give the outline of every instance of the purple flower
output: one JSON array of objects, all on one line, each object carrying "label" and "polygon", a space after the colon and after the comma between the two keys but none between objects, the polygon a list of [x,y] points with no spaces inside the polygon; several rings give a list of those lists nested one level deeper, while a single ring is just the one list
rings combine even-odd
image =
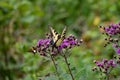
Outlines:
[{"label": "purple flower", "polygon": [[37,42],[37,46],[44,46],[42,45],[47,46],[50,44],[50,39],[41,39]]},{"label": "purple flower", "polygon": [[114,63],[110,66],[115,67],[118,65]]},{"label": "purple flower", "polygon": [[50,44],[50,39],[39,39],[37,43],[37,49],[41,56],[46,56],[46,52],[48,51]]},{"label": "purple flower", "polygon": [[120,54],[120,48],[117,48],[116,52],[119,54]]},{"label": "purple flower", "polygon": [[112,59],[108,61],[108,66],[115,67],[116,67],[117,64],[116,64],[114,60],[112,60]]},{"label": "purple flower", "polygon": [[71,48],[77,46],[81,43],[83,43],[79,41],[72,35],[69,36],[63,40],[63,41],[60,46],[58,46],[59,51],[60,50],[64,48]]},{"label": "purple flower", "polygon": [[98,62],[95,64],[99,67],[102,67],[103,65],[103,63],[102,62]]},{"label": "purple flower", "polygon": [[103,59],[102,61],[103,63],[107,63],[109,61],[107,59]]},{"label": "purple flower", "polygon": [[111,68],[112,66],[113,68],[117,66],[117,63],[115,63],[115,60],[111,59],[110,60],[104,59],[100,62],[101,61],[97,61],[95,60],[96,67],[97,65],[99,69],[100,67],[101,71],[104,71],[109,72],[109,71]]},{"label": "purple flower", "polygon": [[112,65],[114,61],[112,60],[113,59],[109,60],[107,64],[110,65]]},{"label": "purple flower", "polygon": [[106,27],[101,27],[103,26],[99,27],[103,29],[105,34],[106,34],[107,37],[105,38],[106,42],[105,47],[110,44],[114,45],[113,46],[113,49],[114,47],[116,51],[119,55],[120,53],[120,48],[117,48],[120,46],[119,43],[120,39],[119,41],[120,37],[119,39],[120,33],[120,22],[116,24],[110,24],[110,25]]},{"label": "purple flower", "polygon": [[109,27],[105,27],[104,29],[107,34],[110,35],[114,35],[119,33],[120,31],[120,27],[119,26],[120,22],[117,24],[110,24]]},{"label": "purple flower", "polygon": [[58,53],[63,49],[69,49],[73,47],[78,46],[81,42],[82,44],[82,40],[80,41],[79,41],[72,35],[69,36],[63,40],[61,44],[59,46],[55,46],[52,44],[51,43],[51,39],[47,38],[48,39],[39,39],[37,43],[37,52],[41,53],[40,54],[40,55],[44,56],[48,55],[45,53],[49,53],[48,52],[52,54],[52,55],[56,55]]}]

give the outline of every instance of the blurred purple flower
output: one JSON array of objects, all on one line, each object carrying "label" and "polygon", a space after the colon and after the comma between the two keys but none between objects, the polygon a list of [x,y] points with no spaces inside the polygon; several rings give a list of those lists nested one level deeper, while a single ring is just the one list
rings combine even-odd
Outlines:
[{"label": "blurred purple flower", "polygon": [[103,63],[107,63],[109,61],[107,59],[103,59],[102,61]]},{"label": "blurred purple flower", "polygon": [[120,47],[119,43],[120,39],[119,41],[120,37],[119,39],[120,35],[120,22],[116,24],[110,24],[110,25],[106,27],[101,26],[99,27],[103,29],[105,34],[106,34],[107,37],[105,38],[106,42],[107,43],[103,46],[105,47],[110,44],[112,44],[113,48],[115,49],[118,54],[120,54],[120,52],[119,45]]},{"label": "blurred purple flower", "polygon": [[108,59],[104,59],[100,62],[101,61],[96,61],[95,59],[95,62],[96,66],[102,71],[106,71],[106,73],[108,73],[112,66],[112,68],[113,68],[117,66],[117,62],[116,64],[114,59],[106,60]]},{"label": "blurred purple flower", "polygon": [[118,65],[114,63],[110,66],[115,67]]},{"label": "blurred purple flower", "polygon": [[107,34],[112,35],[119,33],[120,33],[120,30],[119,23],[117,24],[110,24],[109,27],[105,27],[105,30]]},{"label": "blurred purple flower", "polygon": [[96,65],[99,67],[101,67],[105,64],[101,62],[100,62],[96,62]]},{"label": "blurred purple flower", "polygon": [[108,61],[108,65],[112,67],[116,67],[117,65],[113,59],[112,59]]},{"label": "blurred purple flower", "polygon": [[112,65],[114,61],[115,60],[110,59],[112,60],[109,60],[107,64],[110,65]]},{"label": "blurred purple flower", "polygon": [[119,54],[120,54],[120,48],[117,48],[116,52]]}]

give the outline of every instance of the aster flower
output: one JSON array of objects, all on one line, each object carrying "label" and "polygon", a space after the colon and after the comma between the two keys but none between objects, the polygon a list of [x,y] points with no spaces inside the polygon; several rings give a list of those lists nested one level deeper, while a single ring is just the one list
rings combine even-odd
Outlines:
[{"label": "aster flower", "polygon": [[49,39],[39,39],[37,43],[37,49],[40,54],[40,55],[45,56],[49,50],[50,52],[50,53],[55,55],[56,53],[57,55],[57,50],[60,51],[63,49],[68,49],[72,48],[76,46],[79,46],[82,42],[82,40],[78,41],[78,39],[77,39],[72,35],[69,36],[63,40],[63,41],[60,45],[55,48],[53,49],[55,50],[51,50],[52,48],[52,46],[50,42],[52,41]]},{"label": "aster flower", "polygon": [[120,54],[120,50],[119,52],[120,48],[119,50],[120,46],[119,44],[120,40],[120,22],[116,24],[110,24],[110,25],[106,27],[100,26],[101,29],[103,29],[103,33],[106,34],[106,39],[105,37],[106,44],[103,46],[105,47],[110,44],[114,45],[113,46],[113,47],[118,54]]},{"label": "aster flower", "polygon": [[116,51],[119,55],[120,54],[120,47],[116,49]]},{"label": "aster flower", "polygon": [[107,34],[110,35],[115,35],[120,33],[120,28],[119,24],[110,24],[109,27],[105,27],[104,29]]},{"label": "aster flower", "polygon": [[117,67],[118,64],[120,64],[120,55],[119,57],[118,55],[113,58],[115,59],[109,59],[111,60],[104,59],[101,61],[94,60],[94,63],[97,65],[93,67],[92,70],[93,71],[97,71],[98,72],[106,75],[106,79],[109,80],[109,75],[113,69]]},{"label": "aster flower", "polygon": [[39,39],[37,43],[37,51],[41,54],[39,55],[46,56],[47,56],[46,53],[47,52],[49,51],[50,43],[50,39]]},{"label": "aster flower", "polygon": [[108,61],[107,66],[111,67],[109,66],[113,67],[117,67],[115,66],[117,65],[113,59],[112,59]]},{"label": "aster flower", "polygon": [[63,42],[59,45],[61,46],[58,46],[59,51],[60,50],[68,48],[66,49],[68,49],[78,46],[82,43],[83,40],[81,39],[79,42],[78,39],[76,39],[73,35],[71,35],[69,36],[63,40]]}]

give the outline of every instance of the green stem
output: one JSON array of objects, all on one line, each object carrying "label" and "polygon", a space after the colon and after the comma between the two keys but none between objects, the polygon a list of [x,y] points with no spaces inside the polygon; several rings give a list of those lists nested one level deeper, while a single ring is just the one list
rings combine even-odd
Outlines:
[{"label": "green stem", "polygon": [[106,73],[106,80],[109,80],[109,75],[113,69],[112,67],[108,73]]},{"label": "green stem", "polygon": [[75,80],[73,76],[72,72],[70,68],[70,64],[69,64],[66,56],[64,54],[64,58],[68,68],[69,72],[71,76],[72,80]]},{"label": "green stem", "polygon": [[106,80],[109,80],[109,74],[106,74]]},{"label": "green stem", "polygon": [[57,76],[58,76],[59,80],[61,80],[59,74],[57,70],[57,66],[52,55],[50,55],[50,56],[55,68]]}]

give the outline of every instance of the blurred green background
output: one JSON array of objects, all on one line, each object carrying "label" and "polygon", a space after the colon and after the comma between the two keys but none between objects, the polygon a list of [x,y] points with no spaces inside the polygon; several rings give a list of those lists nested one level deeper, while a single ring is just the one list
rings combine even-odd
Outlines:
[{"label": "blurred green background", "polygon": [[[104,37],[101,33],[98,27],[100,25],[107,25],[112,22],[115,23],[119,22],[120,16],[120,1],[118,0],[85,0],[0,0],[0,80],[36,80],[39,78],[38,77],[47,75],[49,73],[53,73],[54,71],[54,67],[51,61],[45,58],[38,55],[38,54],[34,55],[28,52],[28,51],[32,46],[36,45],[37,40],[38,40],[45,37],[45,33],[49,31],[48,25],[51,25],[54,29],[55,27],[56,31],[61,32],[65,25],[66,27],[67,25],[67,35],[72,34],[73,34],[79,39],[83,38],[84,42],[80,47],[72,49],[71,55],[68,59],[71,64],[71,69],[72,67],[74,75],[76,79],[77,80],[96,80],[100,77],[98,75],[91,71],[92,66],[94,65],[93,61],[94,59],[111,58],[114,53],[115,55],[115,51],[112,48],[111,46],[104,48]],[[59,61],[58,59],[58,62],[60,70],[59,72],[61,73],[62,77],[67,78],[64,80],[70,80],[68,75],[66,73],[67,69],[65,64],[63,60]],[[56,79],[52,79],[56,76],[52,76],[44,80],[54,80]],[[116,75],[120,72],[115,72],[112,74]]]}]

